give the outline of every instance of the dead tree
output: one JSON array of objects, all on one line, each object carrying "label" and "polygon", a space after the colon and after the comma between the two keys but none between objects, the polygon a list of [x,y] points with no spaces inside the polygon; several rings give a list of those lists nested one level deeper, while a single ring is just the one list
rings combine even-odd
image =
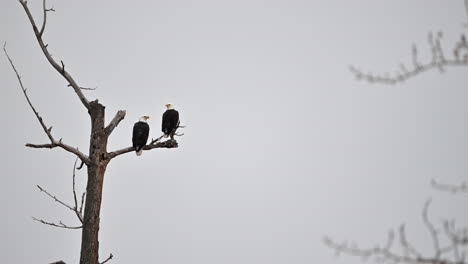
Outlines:
[{"label": "dead tree", "polygon": [[[441,226],[437,227],[430,220],[428,213],[431,200],[427,200],[422,211],[422,220],[431,238],[433,249],[431,255],[425,255],[412,243],[407,238],[405,224],[400,225],[397,231],[393,230],[389,232],[385,243],[368,248],[360,247],[354,242],[337,242],[329,237],[324,238],[325,245],[334,250],[337,255],[344,254],[359,257],[365,261],[369,259],[379,263],[397,264],[401,263],[410,264],[468,264],[467,258],[468,250],[468,226],[458,227],[454,219],[444,219]],[[430,61],[423,63],[419,62],[417,47],[414,45],[412,51],[412,67],[407,67],[401,63],[399,71],[392,76],[386,75],[376,75],[372,73],[365,73],[351,65],[350,69],[357,79],[367,81],[371,83],[394,84],[403,82],[419,74],[435,69],[443,72],[446,67],[459,66],[468,66],[468,43],[465,36],[461,35],[460,40],[454,45],[452,58],[447,58],[440,42],[443,35],[440,31],[434,38],[433,33],[429,34],[428,41],[432,56]],[[468,193],[468,185],[464,182],[458,185],[438,183],[434,179],[431,183],[433,188],[440,191],[455,193]],[[468,16],[468,0],[464,0],[465,8]]]},{"label": "dead tree", "polygon": [[[67,70],[63,61],[58,62],[50,54],[43,37],[46,26],[48,12],[56,11],[52,8],[46,8],[46,0],[43,0],[43,19],[42,24],[39,28],[25,0],[19,0],[28,18],[40,48],[50,64],[67,82],[89,114],[91,126],[89,150],[87,154],[57,138],[52,135],[52,126],[48,126],[33,105],[23,84],[22,79],[7,51],[5,45],[2,47],[16,75],[24,96],[50,142],[43,144],[26,144],[27,147],[36,148],[60,148],[75,155],[81,164],[79,167],[86,165],[87,169],[87,179],[86,194],[81,195],[81,202],[79,207],[75,190],[74,178],[76,162],[73,171],[73,181],[74,207],[66,204],[38,185],[39,190],[52,198],[75,213],[80,223],[80,226],[69,226],[61,222],[57,223],[47,222],[40,219],[34,219],[42,223],[61,228],[74,229],[82,229],[82,238],[80,260],[80,264],[99,264],[99,242],[98,238],[100,221],[100,213],[104,178],[107,166],[111,160],[119,156],[133,151],[133,147],[129,147],[112,151],[107,150],[108,139],[112,132],[125,117],[126,113],[124,110],[119,110],[107,125],[105,119],[105,106],[99,103],[97,99],[92,101],[88,100],[83,91],[89,89],[81,87]],[[178,142],[173,140],[161,142],[159,137],[144,147],[146,151],[157,148],[178,148]],[[112,254],[101,263],[109,261],[113,257]]]}]

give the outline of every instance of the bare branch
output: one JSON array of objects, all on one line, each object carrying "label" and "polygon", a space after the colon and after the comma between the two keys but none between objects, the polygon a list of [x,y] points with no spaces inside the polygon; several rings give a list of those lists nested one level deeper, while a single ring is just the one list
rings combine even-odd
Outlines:
[{"label": "bare branch", "polygon": [[158,138],[153,140],[152,138],[152,142],[151,140],[150,145],[156,144],[158,142],[164,137],[164,134]]},{"label": "bare branch", "polygon": [[77,170],[81,170],[84,165],[84,163],[82,160],[81,163],[79,167],[77,167]]},{"label": "bare branch", "polygon": [[83,194],[80,208],[78,208],[78,201],[75,188],[76,167],[78,161],[78,157],[74,163],[72,177],[72,189],[74,201],[74,206],[71,206],[57,198],[57,197],[51,194],[46,190],[38,185],[37,186],[40,191],[45,193],[45,194],[53,199],[70,210],[74,212],[80,222],[83,223],[82,209],[84,197],[84,194]]},{"label": "bare branch", "polygon": [[468,245],[468,230],[465,228],[461,230],[456,230],[454,222],[453,220],[450,224],[449,221],[445,221],[444,224],[444,228],[445,232],[451,241],[452,240],[455,244],[462,245]]},{"label": "bare branch", "polygon": [[423,221],[429,232],[431,236],[433,244],[434,255],[433,259],[439,260],[442,253],[441,250],[439,242],[438,232],[430,221],[428,217],[428,209],[430,205],[431,201],[431,199],[427,200],[424,206],[422,214]]},{"label": "bare branch", "polygon": [[[49,62],[67,81],[71,86],[79,98],[83,105],[87,108],[89,108],[89,102],[83,93],[79,86],[72,77],[65,69],[64,65],[62,60],[62,66],[57,63],[52,57],[48,51],[47,46],[43,41],[41,32],[37,29],[36,23],[27,5],[27,1],[23,0],[18,0],[23,7],[27,15],[32,26],[37,40],[44,54]],[[44,21],[43,27],[45,27],[45,19]]]},{"label": "bare branch", "polygon": [[63,261],[56,261],[58,262],[49,263],[52,264],[67,264]]},{"label": "bare branch", "polygon": [[43,192],[47,195],[53,199],[57,202],[69,209],[69,210],[74,211],[74,208],[65,203],[60,200],[55,196],[51,195],[49,192],[38,185],[37,184],[38,189],[42,192]]},{"label": "bare branch", "polygon": [[79,213],[82,214],[82,211],[85,199],[86,192],[83,192],[82,196],[81,197],[81,204],[79,209]]},{"label": "bare branch", "polygon": [[400,242],[401,246],[404,251],[405,256],[410,256],[412,255],[418,258],[422,257],[421,256],[421,253],[416,250],[408,241],[406,237],[405,227],[406,226],[402,224],[399,229],[400,238]]},{"label": "bare branch", "polygon": [[116,114],[115,116],[109,124],[105,129],[105,133],[108,135],[110,135],[112,132],[125,117],[126,113],[127,112],[123,110],[119,110]]},{"label": "bare branch", "polygon": [[33,144],[26,144],[27,147],[38,148],[49,148],[60,147],[67,151],[72,153],[79,157],[81,160],[87,164],[89,164],[89,160],[87,156],[81,152],[76,148],[74,148],[64,143],[63,143],[61,139],[59,141],[55,140],[51,133],[52,127],[48,128],[42,118],[37,111],[33,105],[27,93],[27,91],[22,82],[21,76],[19,74],[15,66],[6,49],[6,42],[3,47],[4,52],[6,56],[9,61],[12,68],[16,75],[20,85],[20,87],[30,107],[34,113],[44,131],[48,137],[51,142],[50,144],[43,144],[39,145]]},{"label": "bare branch", "polygon": [[[97,87],[92,88],[86,87],[80,87],[80,89],[85,90],[92,90],[93,91],[97,89]],[[66,86],[71,87],[73,87],[69,84]]]},{"label": "bare branch", "polygon": [[60,228],[69,229],[80,229],[83,227],[81,226],[70,226],[66,225],[62,222],[60,221],[58,224],[51,222],[44,221],[44,220],[33,217],[32,218],[32,219],[41,223],[44,224]]},{"label": "bare branch", "polygon": [[80,89],[85,90],[92,90],[93,91],[97,89],[97,87],[92,88],[84,87],[80,87]]},{"label": "bare branch", "polygon": [[446,247],[442,247],[441,248],[437,230],[429,220],[428,215],[428,210],[430,203],[429,199],[425,204],[422,214],[424,223],[428,229],[432,237],[435,254],[430,257],[425,257],[419,252],[407,241],[405,231],[404,225],[400,225],[400,245],[403,253],[399,253],[392,249],[393,241],[393,232],[389,232],[388,238],[385,246],[381,246],[377,245],[369,248],[361,248],[353,243],[350,244],[346,242],[338,243],[327,237],[324,238],[324,243],[335,251],[338,255],[342,253],[367,259],[371,258],[380,263],[384,263],[395,264],[399,263],[414,264],[467,264],[464,259],[464,256],[454,260],[447,257],[447,253],[458,250],[453,245],[454,243]]},{"label": "bare branch", "polygon": [[74,164],[73,171],[73,188],[74,206],[73,210],[80,221],[82,224],[83,222],[83,217],[81,213],[78,209],[78,205],[76,193],[75,188],[75,180],[76,170],[76,166],[78,159],[76,159]]},{"label": "bare branch", "polygon": [[45,29],[47,18],[47,12],[53,11],[53,12],[55,11],[53,7],[49,9],[46,8],[46,0],[43,0],[43,22],[39,35],[41,38]]},{"label": "bare branch", "polygon": [[24,146],[34,148],[46,148],[51,149],[56,147],[60,147],[65,150],[74,154],[82,161],[86,164],[90,163],[89,159],[86,155],[81,152],[80,152],[78,148],[74,148],[62,142],[62,139],[58,140],[60,141],[53,140],[53,142],[49,144],[36,144],[28,143]]},{"label": "bare branch", "polygon": [[[149,150],[157,148],[177,148],[178,144],[176,140],[169,140],[162,142],[158,142],[147,145],[143,147],[143,150]],[[107,157],[109,160],[126,153],[134,151],[134,147],[128,147],[122,149],[107,153]]]},{"label": "bare branch", "polygon": [[432,180],[431,183],[432,187],[439,190],[453,193],[454,194],[458,193],[459,192],[464,192],[468,193],[468,186],[465,181],[458,185],[445,184],[439,183],[434,180]]},{"label": "bare branch", "polygon": [[103,264],[107,262],[113,258],[113,254],[111,253],[109,257],[107,259],[102,262],[99,263],[102,264]]},{"label": "bare branch", "polygon": [[[432,54],[431,61],[424,64],[421,64],[418,59],[418,48],[413,44],[412,51],[412,67],[408,71],[407,67],[402,64],[398,67],[401,69],[392,76],[384,75],[378,75],[371,73],[365,73],[359,69],[353,66],[348,67],[358,80],[365,80],[371,83],[394,84],[403,82],[421,73],[429,71],[433,69],[438,69],[443,73],[444,67],[451,66],[468,66],[468,55],[466,55],[460,59],[458,54],[462,51],[460,50],[466,48],[468,52],[468,44],[465,48],[464,44],[458,44],[454,51],[454,59],[447,59],[444,54],[440,41],[443,35],[439,31],[434,39],[432,32],[428,36],[428,41],[431,53]],[[461,43],[465,43],[462,40]]]}]

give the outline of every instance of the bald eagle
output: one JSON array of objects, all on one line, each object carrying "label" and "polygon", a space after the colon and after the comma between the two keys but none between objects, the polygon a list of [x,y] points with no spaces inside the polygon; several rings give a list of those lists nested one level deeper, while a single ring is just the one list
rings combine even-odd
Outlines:
[{"label": "bald eagle", "polygon": [[174,139],[174,135],[176,131],[179,126],[180,121],[179,120],[179,111],[175,110],[173,105],[171,104],[166,104],[167,110],[164,112],[162,120],[162,131],[167,139],[170,135],[171,139]]},{"label": "bald eagle", "polygon": [[139,121],[134,124],[133,130],[132,141],[134,150],[135,149],[137,157],[138,155],[139,157],[142,153],[143,148],[146,144],[148,139],[150,129],[148,124],[147,123],[147,119],[151,118],[148,116],[144,115],[139,118]]}]

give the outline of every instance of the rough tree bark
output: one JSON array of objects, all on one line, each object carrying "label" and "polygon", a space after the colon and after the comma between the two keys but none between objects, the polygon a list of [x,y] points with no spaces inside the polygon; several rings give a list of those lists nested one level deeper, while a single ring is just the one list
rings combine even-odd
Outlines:
[{"label": "rough tree bark", "polygon": [[100,213],[102,198],[102,194],[105,171],[109,161],[106,156],[108,136],[105,132],[104,121],[105,123],[105,107],[96,101],[92,101],[88,110],[91,120],[91,132],[89,152],[90,163],[88,166],[88,172],[87,195],[85,207],[83,223],[82,240],[80,264],[94,263],[98,263],[99,259],[98,253],[99,245],[98,237],[100,222]]},{"label": "rough tree bark", "polygon": [[[48,50],[48,45],[42,40],[47,20],[47,13],[54,10],[53,8],[47,9],[45,0],[43,0],[43,21],[40,31],[38,28],[25,0],[18,0],[24,9],[26,13],[40,47],[43,53],[52,67],[68,82],[68,86],[72,88],[83,106],[87,109],[91,122],[91,130],[88,156],[77,149],[66,144],[61,140],[56,140],[52,134],[52,127],[48,127],[33,105],[27,93],[20,76],[4,45],[3,49],[15,73],[23,93],[31,109],[34,113],[50,142],[45,144],[26,144],[27,147],[36,148],[60,148],[75,155],[82,163],[79,169],[86,164],[88,173],[84,216],[81,215],[84,193],[79,209],[75,191],[74,172],[73,175],[73,182],[74,206],[68,205],[38,186],[38,188],[49,196],[75,213],[82,225],[74,227],[65,225],[61,222],[56,224],[33,218],[41,223],[61,228],[74,229],[82,229],[82,238],[80,260],[80,264],[99,264],[99,243],[100,213],[105,172],[110,161],[116,157],[134,151],[133,147],[128,147],[108,152],[107,147],[108,139],[112,132],[125,117],[126,111],[119,110],[109,124],[105,126],[105,106],[99,103],[97,99],[91,102],[87,99],[82,90],[90,90],[80,87],[70,73],[66,71],[64,62],[57,63]],[[147,151],[156,148],[178,148],[178,143],[174,140],[160,142],[162,136],[148,143],[143,149]],[[113,258],[111,253],[108,258],[100,263],[103,264]],[[62,260],[54,263],[64,263]]]}]

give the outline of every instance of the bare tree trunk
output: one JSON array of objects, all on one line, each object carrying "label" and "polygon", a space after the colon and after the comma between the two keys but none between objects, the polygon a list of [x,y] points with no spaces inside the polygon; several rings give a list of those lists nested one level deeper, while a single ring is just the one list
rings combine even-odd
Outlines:
[{"label": "bare tree trunk", "polygon": [[100,104],[96,101],[90,102],[89,114],[92,122],[89,154],[90,164],[88,167],[88,173],[87,192],[84,215],[81,251],[80,264],[99,264],[99,242],[98,238],[100,219],[100,212],[102,197],[103,184],[105,171],[109,161],[106,156],[107,150],[107,142],[108,136],[105,132],[104,125],[105,119],[104,106]]}]

